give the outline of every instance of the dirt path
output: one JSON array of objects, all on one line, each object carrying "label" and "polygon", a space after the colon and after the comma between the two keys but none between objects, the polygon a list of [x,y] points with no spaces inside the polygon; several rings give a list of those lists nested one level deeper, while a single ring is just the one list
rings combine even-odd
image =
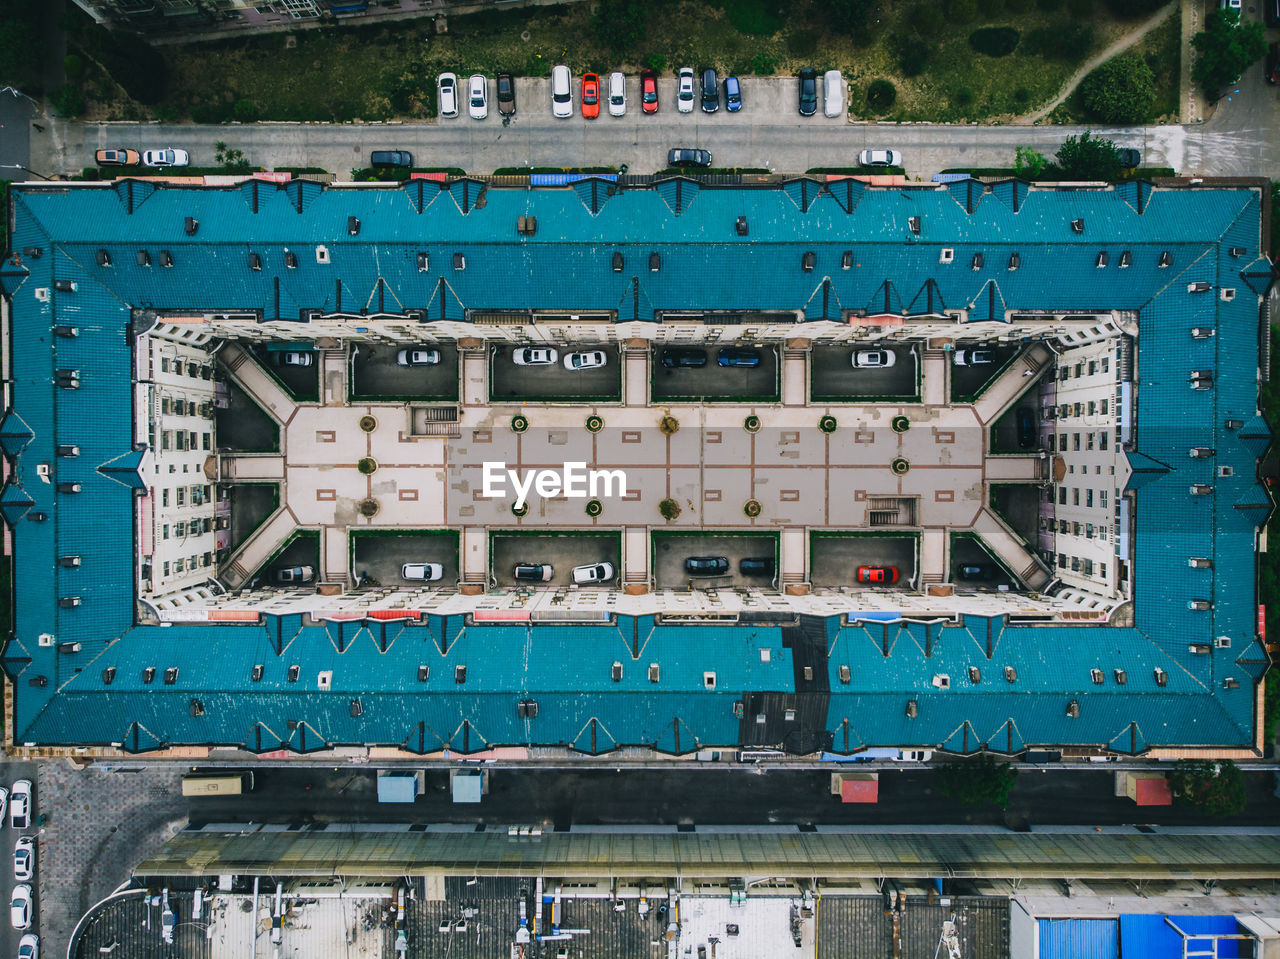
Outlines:
[{"label": "dirt path", "polygon": [[1068,80],[1056,98],[1047,105],[1014,121],[1017,124],[1035,124],[1046,117],[1072,94],[1087,75],[1100,65],[1135,44],[1181,7],[1180,0],[1172,0],[1138,27],[1111,44],[1080,67]]}]

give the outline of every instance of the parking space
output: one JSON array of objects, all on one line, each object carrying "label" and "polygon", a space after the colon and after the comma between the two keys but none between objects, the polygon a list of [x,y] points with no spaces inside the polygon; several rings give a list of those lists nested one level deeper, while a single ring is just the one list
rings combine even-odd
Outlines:
[{"label": "parking space", "polygon": [[780,397],[778,353],[775,346],[729,346],[663,346],[655,348],[652,363],[651,397],[654,402],[683,401],[775,401]]},{"label": "parking space", "polygon": [[[619,350],[616,344],[575,344],[571,347],[538,345],[537,349],[554,351],[554,362],[535,365],[517,364],[515,353],[526,348],[519,346],[492,346],[490,358],[490,399],[495,402],[529,400],[548,402],[615,401],[621,399],[621,367]],[[565,365],[565,357],[574,352],[602,352],[606,363],[603,367],[584,369],[568,369]]]},{"label": "parking space", "polygon": [[957,343],[951,358],[951,398],[953,402],[971,402],[984,391],[1021,351],[1020,346],[1011,344]]},{"label": "parking space", "polygon": [[[350,399],[390,400],[415,399],[456,400],[459,394],[458,354],[455,340],[415,344],[392,344],[363,342],[353,346],[351,360]],[[417,351],[436,351],[440,361],[431,365],[401,365],[399,355],[406,350]]]},{"label": "parking space", "polygon": [[[616,576],[612,582],[604,585],[617,587],[621,573],[621,533],[607,530],[593,533],[559,532],[554,531],[495,533],[490,535],[490,580],[498,586],[547,587],[571,585],[571,569],[576,566],[607,562],[614,564]],[[550,564],[554,571],[552,579],[543,583],[515,582],[512,569],[517,564]]]},{"label": "parking space", "polygon": [[[0,778],[0,785],[9,792],[7,806],[0,817],[0,831],[8,859],[6,883],[9,901],[15,905],[20,901],[28,904],[28,926],[20,930],[14,921],[0,933],[0,942],[7,950],[4,955],[17,955],[18,945],[25,932],[41,935],[42,929],[39,920],[41,899],[39,879],[39,836],[41,824],[39,798],[36,794],[38,778],[35,766],[28,763],[13,763],[4,765]],[[28,791],[25,803],[25,825],[20,821],[15,823],[15,785],[22,782]],[[21,876],[17,871],[15,857],[18,840],[28,839],[29,857],[23,857],[26,864]],[[29,895],[19,896],[16,889],[19,885],[24,886]],[[10,917],[15,918],[22,908],[13,908]]]},{"label": "parking space", "polygon": [[813,586],[832,588],[867,585],[857,583],[857,571],[859,567],[892,568],[899,572],[896,584],[884,588],[912,589],[917,586],[918,537],[910,534],[885,534],[837,533],[823,534],[813,533],[810,542],[810,581]]},{"label": "parking space", "polygon": [[[652,536],[653,563],[652,567],[655,586],[662,589],[758,587],[774,588],[777,578],[778,537],[773,534],[746,533],[738,534],[711,534],[654,532]],[[722,575],[692,575],[685,569],[685,560],[691,557],[722,557],[728,560],[728,570]],[[772,564],[773,572],[745,575],[739,566],[743,559],[763,559]]]},{"label": "parking space", "polygon": [[230,527],[227,549],[234,552],[279,506],[280,486],[274,483],[237,484],[226,487],[227,497],[230,501]]},{"label": "parking space", "polygon": [[433,563],[443,565],[443,576],[429,585],[436,587],[455,588],[459,578],[458,549],[458,535],[456,531],[432,530],[415,531],[397,531],[395,535],[386,536],[356,533],[352,535],[352,572],[362,586],[411,586],[426,585],[419,581],[406,580],[401,574],[405,563]]},{"label": "parking space", "polygon": [[1034,391],[1025,395],[991,425],[990,450],[999,453],[1032,453],[1042,448],[1041,441],[1042,427]]},{"label": "parking space", "polygon": [[[250,587],[271,587],[312,589],[318,581],[320,573],[319,556],[319,537],[317,533],[305,532],[288,541],[282,550],[257,571],[250,583]],[[310,567],[313,575],[309,581],[297,583],[280,583],[279,578],[280,570]]]},{"label": "parking space", "polygon": [[[872,343],[847,346],[817,346],[812,349],[810,363],[810,393],[813,401],[893,400],[907,402],[918,401],[920,392],[920,357],[918,344],[900,343]],[[866,355],[884,353],[892,357],[891,365],[884,365],[884,356]],[[853,365],[855,356],[859,357],[860,366]]]},{"label": "parking space", "polygon": [[294,346],[274,344],[256,344],[249,349],[261,365],[282,384],[294,400],[312,402],[319,398],[320,353],[308,346]]},{"label": "parking space", "polygon": [[218,448],[247,452],[277,452],[280,448],[280,427],[235,381],[220,375],[220,380],[226,384],[229,401],[227,407],[214,407],[214,433],[215,443]]},{"label": "parking space", "polygon": [[958,591],[992,591],[1002,589],[1021,589],[1020,583],[992,556],[977,537],[966,534],[955,534],[952,539],[950,580]]}]

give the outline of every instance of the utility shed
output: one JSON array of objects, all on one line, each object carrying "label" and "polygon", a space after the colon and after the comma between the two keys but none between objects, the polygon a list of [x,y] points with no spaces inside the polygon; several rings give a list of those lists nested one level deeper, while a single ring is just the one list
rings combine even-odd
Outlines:
[{"label": "utility shed", "polygon": [[831,793],[840,797],[842,803],[869,803],[874,804],[878,802],[878,773],[833,773],[832,779]]},{"label": "utility shed", "polygon": [[465,769],[453,771],[451,775],[451,794],[453,803],[480,803],[484,792],[485,780],[484,773],[480,770]]},{"label": "utility shed", "polygon": [[419,774],[412,772],[379,771],[377,779],[377,798],[379,803],[413,803],[421,791]]},{"label": "utility shed", "polygon": [[1170,785],[1164,773],[1158,772],[1117,772],[1115,795],[1129,797],[1139,806],[1171,806],[1173,799]]}]

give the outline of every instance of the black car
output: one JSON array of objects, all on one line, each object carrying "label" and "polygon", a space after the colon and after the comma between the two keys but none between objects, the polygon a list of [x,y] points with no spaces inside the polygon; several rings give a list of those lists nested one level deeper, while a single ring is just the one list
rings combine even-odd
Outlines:
[{"label": "black car", "polygon": [[704,113],[715,113],[719,107],[719,88],[717,75],[715,70],[711,68],[703,69],[701,83],[701,108]]},{"label": "black car", "polygon": [[674,167],[681,166],[690,166],[709,167],[712,162],[712,155],[710,151],[691,148],[672,148],[668,155],[668,166]]},{"label": "black car", "polygon": [[818,100],[817,91],[817,72],[811,68],[803,68],[799,74],[799,113],[803,116],[812,116],[816,112]]},{"label": "black car", "polygon": [[971,564],[962,564],[957,567],[957,575],[959,579],[971,581],[983,581],[992,579],[994,575],[993,567],[988,564],[982,564],[975,563]]},{"label": "black car", "polygon": [[730,570],[730,562],[726,557],[720,556],[687,557],[684,566],[686,573],[692,576],[719,576],[728,574]]},{"label": "black car", "polygon": [[514,116],[516,112],[515,90],[513,76],[508,73],[498,73],[497,78],[497,108],[500,115],[505,116]]},{"label": "black car", "polygon": [[767,576],[771,577],[774,572],[774,559],[770,557],[743,558],[739,564],[740,575],[762,577]]},{"label": "black car", "polygon": [[407,168],[412,166],[412,154],[407,151],[373,151],[370,156],[371,167]]},{"label": "black car", "polygon": [[670,348],[663,351],[660,362],[662,366],[669,369],[688,368],[701,368],[707,366],[707,357],[704,350],[691,348]]},{"label": "black car", "polygon": [[1117,153],[1121,166],[1125,168],[1135,168],[1141,165],[1141,155],[1139,150],[1131,148],[1119,148]]},{"label": "black car", "polygon": [[761,357],[758,351],[749,349],[737,348],[723,348],[718,351],[717,360],[718,365],[722,367],[733,367],[754,368],[760,365]]},{"label": "black car", "polygon": [[513,580],[528,582],[545,582],[550,581],[554,573],[552,565],[545,564],[515,563],[513,570]]},{"label": "black car", "polygon": [[1037,445],[1038,437],[1038,431],[1034,411],[1028,407],[1020,407],[1016,413],[1016,420],[1017,442],[1019,447],[1025,449],[1033,448]]}]

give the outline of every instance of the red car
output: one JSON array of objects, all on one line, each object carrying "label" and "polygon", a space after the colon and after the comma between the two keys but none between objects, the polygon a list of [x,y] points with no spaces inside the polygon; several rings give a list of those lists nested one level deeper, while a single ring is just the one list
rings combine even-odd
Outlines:
[{"label": "red car", "polygon": [[641,73],[641,92],[642,112],[651,114],[657,112],[659,107],[656,70],[646,69]]},{"label": "red car", "polygon": [[896,583],[899,577],[899,570],[895,567],[861,566],[857,568],[856,579],[857,583],[888,585]]},{"label": "red car", "polygon": [[599,76],[594,73],[585,73],[582,80],[581,107],[582,113],[585,118],[596,118],[599,114],[599,101],[600,97]]}]

